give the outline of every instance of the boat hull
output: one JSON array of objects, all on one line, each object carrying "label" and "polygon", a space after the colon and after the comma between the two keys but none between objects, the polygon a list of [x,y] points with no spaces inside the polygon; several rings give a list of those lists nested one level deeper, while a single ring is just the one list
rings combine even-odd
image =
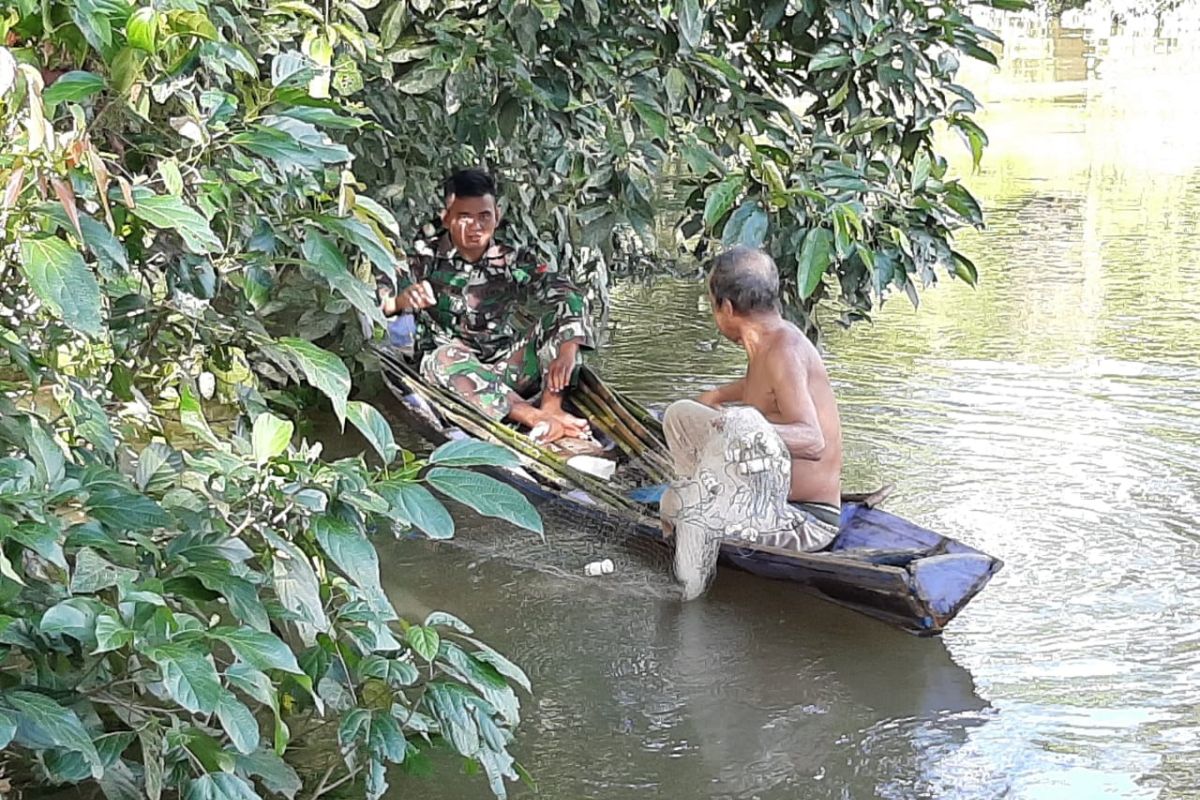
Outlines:
[{"label": "boat hull", "polygon": [[[838,536],[828,548],[819,552],[805,553],[733,541],[722,543],[719,564],[761,577],[786,582],[820,597],[918,635],[938,635],[1003,565],[1001,561],[955,540],[860,502],[849,502],[842,505]],[[583,488],[552,484],[522,469],[488,468],[487,472],[523,492],[532,499],[570,504],[572,516],[600,523],[618,521],[629,534],[670,546],[657,523],[656,492],[649,490],[634,508],[615,508],[597,499]],[[423,392],[411,390],[420,378],[384,359],[384,376],[389,387],[398,400],[394,412],[434,445],[473,435],[445,418]],[[489,438],[476,432],[476,438]]]}]

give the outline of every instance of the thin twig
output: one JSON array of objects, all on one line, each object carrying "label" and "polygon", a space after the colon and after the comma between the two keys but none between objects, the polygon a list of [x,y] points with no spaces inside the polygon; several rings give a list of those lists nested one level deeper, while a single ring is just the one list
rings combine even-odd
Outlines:
[{"label": "thin twig", "polygon": [[322,776],[317,787],[312,795],[310,800],[315,800],[323,794],[326,790],[326,785],[329,778],[333,773],[337,766],[337,762],[336,761],[330,765]]}]

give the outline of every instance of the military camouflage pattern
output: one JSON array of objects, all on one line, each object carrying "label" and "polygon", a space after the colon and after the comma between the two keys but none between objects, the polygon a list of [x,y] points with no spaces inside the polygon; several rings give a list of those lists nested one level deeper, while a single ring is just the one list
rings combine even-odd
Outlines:
[{"label": "military camouflage pattern", "polygon": [[525,397],[537,384],[541,376],[558,354],[558,344],[553,338],[539,349],[536,344],[546,340],[539,323],[531,336],[521,341],[508,358],[487,365],[460,341],[438,346],[421,360],[421,372],[426,379],[450,389],[490,418],[501,420],[511,411],[512,393]]},{"label": "military camouflage pattern", "polygon": [[504,245],[494,243],[479,262],[473,263],[460,256],[446,235],[438,239],[417,242],[405,268],[392,276],[379,276],[380,294],[397,294],[421,280],[430,282],[437,304],[417,314],[415,346],[424,376],[457,392],[489,417],[501,419],[509,413],[511,391],[523,395],[533,390],[563,343],[579,338],[581,348],[594,348],[595,339],[584,296],[567,278]]}]

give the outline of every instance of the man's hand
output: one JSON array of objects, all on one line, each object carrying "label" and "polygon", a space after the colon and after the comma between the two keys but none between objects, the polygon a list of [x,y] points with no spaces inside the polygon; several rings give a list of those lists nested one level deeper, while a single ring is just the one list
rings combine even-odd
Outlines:
[{"label": "man's hand", "polygon": [[717,390],[709,390],[698,396],[697,401],[704,405],[717,410],[722,410],[723,407]]},{"label": "man's hand", "polygon": [[429,281],[422,281],[411,285],[390,301],[394,313],[398,313],[431,307],[436,304],[437,300]]},{"label": "man's hand", "polygon": [[575,364],[580,340],[575,339],[564,343],[560,347],[559,353],[547,369],[545,375],[545,389],[554,394],[558,394],[568,387]]}]

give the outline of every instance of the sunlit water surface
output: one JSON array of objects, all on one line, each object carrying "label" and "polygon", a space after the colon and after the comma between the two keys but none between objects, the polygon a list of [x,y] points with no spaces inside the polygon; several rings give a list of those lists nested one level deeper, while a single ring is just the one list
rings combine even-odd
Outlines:
[{"label": "sunlit water surface", "polygon": [[[887,304],[872,326],[830,331],[825,343],[845,425],[848,487],[897,483],[892,510],[1005,559],[1005,569],[939,640],[919,640],[795,593],[787,586],[723,572],[709,597],[688,605],[543,574],[453,548],[404,542],[389,552],[392,596],[408,614],[439,607],[455,611],[528,670],[534,683],[515,751],[546,798],[1000,798],[1200,797],[1200,523],[1200,317],[1195,296],[1200,250],[1199,34],[1195,13],[1157,27],[1147,19],[1112,28],[1101,13],[1059,25],[1031,19],[1001,25],[1009,44],[1000,72],[975,68],[965,81],[989,102],[983,121],[994,142],[971,184],[989,212],[989,228],[961,239],[984,278],[976,291],[951,282],[927,292],[917,313],[900,297]],[[738,374],[742,354],[716,339],[693,285],[619,289],[601,369],[619,386],[650,402],[667,402]],[[486,784],[446,763],[433,780],[397,776],[395,797],[485,798]],[[517,785],[511,794],[531,798],[535,790]]]}]

